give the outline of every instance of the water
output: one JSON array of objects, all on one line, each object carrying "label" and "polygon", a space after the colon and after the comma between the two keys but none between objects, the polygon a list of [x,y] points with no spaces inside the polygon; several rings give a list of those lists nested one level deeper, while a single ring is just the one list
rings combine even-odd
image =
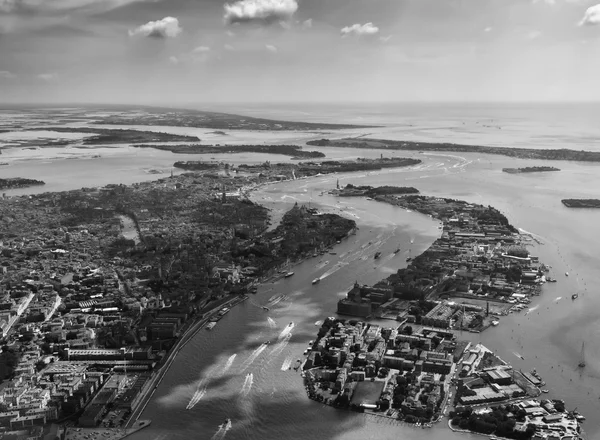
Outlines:
[{"label": "water", "polygon": [[[545,174],[511,175],[501,172],[501,168],[536,165],[540,162],[469,154],[398,154],[422,158],[423,164],[410,169],[328,176],[266,186],[252,197],[272,210],[276,218],[297,202],[310,203],[325,212],[335,212],[356,220],[360,231],[336,247],[337,255],[311,259],[293,268],[296,275],[259,288],[258,294],[230,311],[211,332],[200,332],[181,352],[141,416],[152,419],[152,425],[131,439],[208,439],[218,434],[230,439],[384,439],[433,440],[469,438],[449,431],[442,423],[427,431],[335,409],[307,400],[300,375],[291,369],[319,328],[314,324],[334,314],[336,303],[356,281],[371,285],[406,264],[406,256],[420,254],[439,235],[438,222],[422,215],[364,199],[339,199],[318,193],[334,187],[338,177],[341,185],[415,185],[423,194],[456,198],[497,207],[517,226],[533,234],[532,251],[553,268],[549,275],[559,280],[544,286],[544,293],[532,301],[530,312],[504,316],[499,326],[477,335],[466,333],[461,337],[482,343],[523,371],[536,368],[547,384],[551,397],[564,398],[569,408],[577,407],[589,419],[583,424],[589,439],[600,438],[600,420],[593,416],[600,411],[600,318],[597,313],[600,302],[595,286],[599,286],[600,211],[566,209],[559,200],[568,197],[595,198],[600,187],[600,164],[552,162],[563,171]],[[557,110],[515,109],[478,109],[481,118],[502,119],[502,127],[493,136],[486,127],[460,132],[447,121],[474,120],[476,112],[438,109],[411,114],[373,112],[363,117],[366,123],[380,118],[389,125],[377,133],[384,137],[386,131],[426,138],[464,139],[475,135],[477,143],[525,146],[556,144],[555,139],[545,140],[543,133],[563,132],[558,139],[565,148],[597,150],[598,128],[589,123],[589,107],[581,106],[555,127],[561,113]],[[160,177],[143,171],[156,166],[167,171],[174,160],[172,153],[132,150],[99,159],[55,160],[44,164],[42,159],[16,160],[0,171],[4,175],[40,178],[49,182],[46,188],[31,188],[11,193],[27,193],[119,182],[127,183]],[[365,156],[378,157],[378,151],[323,149],[331,157]],[[267,312],[254,304],[266,304],[275,293],[287,295]],[[586,370],[577,368],[582,341],[586,341]],[[360,114],[360,109],[343,112],[345,122],[359,122],[348,116]],[[263,155],[246,155],[242,160],[265,160]],[[411,117],[416,125],[400,130],[406,119]],[[252,377],[247,394],[241,392],[248,377]],[[375,262],[372,255],[378,250],[383,256]],[[283,161],[281,156],[264,155],[272,160]],[[323,278],[319,285],[310,284],[315,277]],[[569,298],[574,291],[580,294],[575,302]],[[191,410],[185,407],[199,395]],[[395,257],[392,252],[400,246],[401,252]],[[231,418],[231,426],[224,425],[225,418]],[[333,109],[329,121],[337,117]]]}]

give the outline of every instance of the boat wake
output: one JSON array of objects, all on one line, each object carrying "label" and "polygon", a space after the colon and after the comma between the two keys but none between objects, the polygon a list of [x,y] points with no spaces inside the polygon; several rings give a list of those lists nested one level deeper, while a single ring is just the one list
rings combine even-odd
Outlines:
[{"label": "boat wake", "polygon": [[281,371],[288,371],[291,367],[291,366],[293,359],[293,354],[289,354],[285,359],[281,367]]},{"label": "boat wake", "polygon": [[215,434],[211,437],[211,440],[220,440],[224,438],[229,430],[232,428],[232,422],[228,418],[227,422],[219,426],[219,428]]},{"label": "boat wake", "polygon": [[186,410],[189,410],[193,408],[205,395],[207,391],[207,382],[204,378],[203,380],[201,380],[194,394],[189,402],[186,407]]},{"label": "boat wake", "polygon": [[322,275],[318,278],[322,279],[320,280],[324,279],[338,271],[349,264],[349,262],[337,262],[333,267],[333,268],[327,271]]},{"label": "boat wake", "polygon": [[523,360],[524,360],[524,357],[520,354],[516,352],[513,352],[514,355],[519,358]]},{"label": "boat wake", "polygon": [[539,305],[534,306],[533,308],[529,308],[525,314],[526,315],[538,309],[539,307]]},{"label": "boat wake", "polygon": [[279,341],[283,340],[289,334],[290,334],[295,325],[293,322],[290,322],[282,331],[279,335],[278,338]]},{"label": "boat wake", "polygon": [[232,354],[228,359],[225,365],[221,371],[220,373],[220,377],[222,377],[231,367],[237,355],[238,354]]},{"label": "boat wake", "polygon": [[252,364],[260,355],[267,347],[268,343],[262,343],[258,348],[254,350],[251,354],[244,362],[241,367],[241,372],[243,372],[252,365]]},{"label": "boat wake", "polygon": [[246,396],[250,393],[253,383],[253,373],[250,373],[246,375],[246,377],[244,383],[240,392],[242,395]]},{"label": "boat wake", "polygon": [[277,327],[277,324],[275,320],[270,317],[267,318],[267,319],[269,327],[274,329],[275,328]]},{"label": "boat wake", "polygon": [[557,297],[554,301],[555,303],[561,300],[563,298],[559,296],[560,297]]},{"label": "boat wake", "polygon": [[272,358],[280,354],[285,348],[288,344],[292,336],[292,333],[287,333],[282,340],[281,340],[276,344],[269,357]]}]

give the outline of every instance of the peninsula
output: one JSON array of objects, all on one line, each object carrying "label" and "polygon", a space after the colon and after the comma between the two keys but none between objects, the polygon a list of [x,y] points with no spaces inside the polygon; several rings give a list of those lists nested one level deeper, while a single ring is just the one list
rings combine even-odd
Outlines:
[{"label": "peninsula", "polygon": [[380,195],[393,194],[418,194],[419,190],[413,187],[406,187],[384,186],[380,187],[364,186],[355,186],[351,184],[347,184],[345,188],[332,190],[331,193],[341,197],[356,197],[360,196],[373,197]]},{"label": "peninsula", "polygon": [[564,199],[560,201],[566,206],[570,208],[600,208],[600,199]]},{"label": "peninsula", "polygon": [[[30,130],[34,131],[52,131],[62,133],[78,133],[91,134],[84,139],[82,144],[87,145],[120,144],[127,143],[160,142],[200,142],[199,138],[195,136],[179,135],[167,133],[151,131],[143,131],[127,129],[110,129],[90,127],[44,127]],[[68,144],[81,142],[76,140],[70,141],[62,140]]]},{"label": "peninsula", "polygon": [[584,161],[593,162],[600,162],[600,152],[564,149],[538,149],[482,146],[447,143],[439,143],[385,140],[365,138],[326,139],[308,141],[307,145],[311,146],[345,148],[376,149],[428,152],[457,152],[502,155],[516,158],[546,160]]},{"label": "peninsula", "polygon": [[549,172],[554,171],[560,171],[559,168],[544,166],[538,166],[534,167],[512,168],[503,168],[502,171],[506,173],[514,174],[523,173]]},{"label": "peninsula", "polygon": [[11,189],[24,188],[34,186],[45,185],[45,182],[43,181],[32,179],[18,177],[14,178],[8,178],[6,179],[0,178],[0,190]]}]

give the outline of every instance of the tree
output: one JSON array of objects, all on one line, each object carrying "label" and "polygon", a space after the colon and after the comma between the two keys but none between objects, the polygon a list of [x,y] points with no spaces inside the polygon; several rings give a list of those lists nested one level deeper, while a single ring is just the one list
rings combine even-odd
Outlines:
[{"label": "tree", "polygon": [[39,360],[35,365],[38,372],[42,370],[46,367],[46,363],[42,360]]},{"label": "tree", "polygon": [[413,331],[413,330],[412,326],[405,326],[403,330],[403,333],[407,335],[412,335]]}]

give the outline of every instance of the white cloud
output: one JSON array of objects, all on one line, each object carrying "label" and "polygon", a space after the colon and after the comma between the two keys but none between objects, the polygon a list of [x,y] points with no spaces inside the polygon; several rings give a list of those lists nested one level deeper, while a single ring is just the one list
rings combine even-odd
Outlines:
[{"label": "white cloud", "polygon": [[133,30],[128,31],[130,36],[135,36],[140,35],[145,37],[160,38],[173,38],[178,36],[182,32],[182,28],[180,27],[178,19],[173,17],[167,17],[156,21],[151,21]]},{"label": "white cloud", "polygon": [[491,27],[486,27],[484,30],[484,32],[488,33],[492,31],[494,29]]},{"label": "white cloud", "polygon": [[235,33],[229,30],[227,30],[226,33],[227,36],[231,38],[235,37],[236,35]]},{"label": "white cloud", "polygon": [[232,4],[226,3],[224,6],[225,11],[224,16],[225,23],[229,24],[250,22],[269,23],[276,21],[282,21],[289,20],[298,9],[298,4],[296,0],[239,0]]},{"label": "white cloud", "polygon": [[179,60],[176,56],[172,56],[170,57],[169,58],[169,62],[176,65],[179,64]]},{"label": "white cloud", "polygon": [[16,75],[8,71],[0,71],[0,80],[7,80],[16,78]]},{"label": "white cloud", "polygon": [[273,53],[277,53],[278,51],[277,47],[276,47],[272,45],[266,45],[265,47],[269,52]]},{"label": "white cloud", "polygon": [[342,28],[341,31],[342,36],[354,35],[356,36],[373,35],[379,33],[379,28],[373,25],[374,24],[370,22],[363,25],[359,24],[356,24]]},{"label": "white cloud", "polygon": [[234,46],[227,44],[225,44],[224,47],[225,50],[229,51],[233,51],[235,50]]},{"label": "white cloud", "polygon": [[194,51],[191,52],[197,53],[201,53],[208,52],[211,50],[210,47],[204,46],[199,46],[192,50]]},{"label": "white cloud", "polygon": [[46,82],[52,82],[57,80],[58,78],[58,74],[56,73],[41,73],[43,74],[38,74],[37,77],[39,79]]},{"label": "white cloud", "polygon": [[392,37],[392,35],[387,35],[389,36],[383,36],[379,37],[379,40],[383,43],[387,43]]},{"label": "white cloud", "polygon": [[312,28],[313,22],[313,20],[311,19],[306,19],[302,24],[302,28],[306,29],[311,28]]},{"label": "white cloud", "polygon": [[527,38],[532,40],[535,39],[539,38],[542,34],[543,33],[537,30],[532,30],[527,33]]},{"label": "white cloud", "polygon": [[586,11],[582,19],[579,23],[578,22],[579,26],[588,25],[600,25],[600,4],[589,7]]}]

